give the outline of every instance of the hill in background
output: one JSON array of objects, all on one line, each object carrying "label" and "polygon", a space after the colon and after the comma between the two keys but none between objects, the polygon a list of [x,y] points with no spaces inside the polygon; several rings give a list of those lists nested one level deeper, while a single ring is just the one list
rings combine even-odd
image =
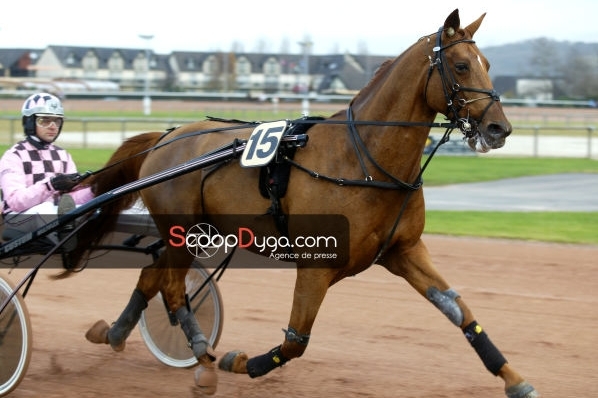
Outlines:
[{"label": "hill in background", "polygon": [[480,48],[491,64],[490,75],[493,78],[497,76],[526,76],[543,77],[550,76],[554,77],[562,76],[566,66],[568,72],[575,73],[575,71],[569,68],[573,60],[582,60],[581,64],[592,68],[594,74],[598,74],[598,43],[571,42],[565,41],[556,41],[543,38],[539,38],[505,45]]}]

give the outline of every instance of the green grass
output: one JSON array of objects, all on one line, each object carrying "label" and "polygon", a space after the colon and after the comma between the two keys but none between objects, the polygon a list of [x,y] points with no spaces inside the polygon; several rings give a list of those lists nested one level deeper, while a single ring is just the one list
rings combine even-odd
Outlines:
[{"label": "green grass", "polygon": [[[434,186],[461,183],[489,181],[507,178],[512,178],[524,176],[541,175],[563,173],[598,173],[598,161],[584,158],[541,158],[507,157],[487,157],[481,156],[435,156],[424,173],[425,186]],[[114,151],[113,149],[94,149],[72,148],[70,151],[80,170],[96,170],[102,167]],[[9,146],[0,144],[0,151],[4,152]]]},{"label": "green grass", "polygon": [[[470,211],[427,211],[425,233],[447,235],[492,237],[553,242],[587,244],[598,245],[598,212],[492,212]],[[527,176],[568,173],[598,173],[598,161],[589,159],[567,158],[500,158],[479,156],[475,157],[444,157],[439,156],[431,161],[424,175],[424,187],[427,186],[486,181]]]},{"label": "green grass", "polygon": [[[425,232],[432,234],[491,237],[554,242],[589,244],[598,245],[598,213],[554,212],[473,212],[451,211],[428,211]],[[460,157],[439,156],[433,159],[424,175],[425,186],[495,180],[523,176],[562,173],[598,173],[598,164],[595,160],[568,158],[516,158]],[[112,150],[95,150],[75,149],[72,153],[81,170],[98,170],[111,154]]]},{"label": "green grass", "polygon": [[[488,181],[525,176],[565,173],[598,173],[598,164],[596,160],[577,158],[550,158],[486,157],[482,156],[473,157],[451,156],[437,156],[433,159],[424,173],[424,186],[435,186],[452,184]],[[92,149],[74,148],[69,150],[78,166],[80,171],[100,169],[107,161],[114,151],[113,149]],[[3,152],[7,149],[8,145],[0,145],[0,151]]]},{"label": "green grass", "polygon": [[462,236],[477,236],[565,243],[585,244],[598,245],[598,212],[585,213],[581,212],[540,212],[522,213],[474,211],[469,212],[459,211],[427,211],[425,233],[434,234]]},{"label": "green grass", "polygon": [[69,150],[77,166],[78,170],[81,172],[89,170],[94,171],[98,170],[104,166],[114,151],[115,150],[109,149],[71,149]]},{"label": "green grass", "polygon": [[[94,171],[100,169],[107,161],[114,151],[111,149],[85,149],[75,148],[69,150],[80,172],[90,170]],[[7,145],[0,145],[0,153],[4,153],[9,146]]]},{"label": "green grass", "polygon": [[544,158],[510,157],[486,157],[482,155],[469,157],[449,156],[437,156],[433,158],[424,173],[424,186],[431,186],[488,181],[526,176],[567,173],[598,173],[598,161],[585,158]]},{"label": "green grass", "polygon": [[[562,242],[598,245],[598,212],[590,213],[562,212],[534,212],[530,213],[518,212],[494,212],[428,211],[425,232],[431,234],[491,237],[553,242]],[[562,158],[525,158],[437,156],[431,162],[424,175],[425,186],[496,180],[524,176],[563,173],[598,173],[598,162],[590,159]],[[80,171],[100,169],[114,151],[110,149],[72,149],[70,151]],[[0,150],[4,151],[7,146],[0,146]]]}]

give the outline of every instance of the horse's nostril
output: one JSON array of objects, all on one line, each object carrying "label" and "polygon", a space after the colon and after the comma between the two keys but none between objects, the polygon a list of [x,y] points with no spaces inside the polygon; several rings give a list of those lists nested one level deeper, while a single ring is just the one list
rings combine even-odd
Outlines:
[{"label": "horse's nostril", "polygon": [[502,123],[491,123],[488,127],[488,133],[492,135],[492,136],[501,137],[506,137],[510,135],[512,131],[512,128],[510,124],[506,125]]}]

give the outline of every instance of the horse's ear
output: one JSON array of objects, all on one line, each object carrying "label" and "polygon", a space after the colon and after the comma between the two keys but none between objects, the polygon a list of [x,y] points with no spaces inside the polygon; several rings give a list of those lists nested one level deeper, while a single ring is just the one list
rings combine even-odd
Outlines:
[{"label": "horse's ear", "polygon": [[445,34],[450,38],[454,36],[454,35],[460,27],[460,20],[459,13],[458,9],[455,9],[447,18],[445,21],[443,29]]},{"label": "horse's ear", "polygon": [[465,29],[471,36],[472,37],[478,29],[482,22],[486,14],[487,13],[483,13],[476,21],[472,22],[469,26],[468,25]]}]

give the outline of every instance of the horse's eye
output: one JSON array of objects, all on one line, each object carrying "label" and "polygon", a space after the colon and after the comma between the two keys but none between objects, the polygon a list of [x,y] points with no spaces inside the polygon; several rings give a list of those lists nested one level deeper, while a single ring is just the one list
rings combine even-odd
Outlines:
[{"label": "horse's eye", "polygon": [[459,63],[455,64],[456,73],[464,73],[468,71],[469,69],[467,64],[465,63]]}]

